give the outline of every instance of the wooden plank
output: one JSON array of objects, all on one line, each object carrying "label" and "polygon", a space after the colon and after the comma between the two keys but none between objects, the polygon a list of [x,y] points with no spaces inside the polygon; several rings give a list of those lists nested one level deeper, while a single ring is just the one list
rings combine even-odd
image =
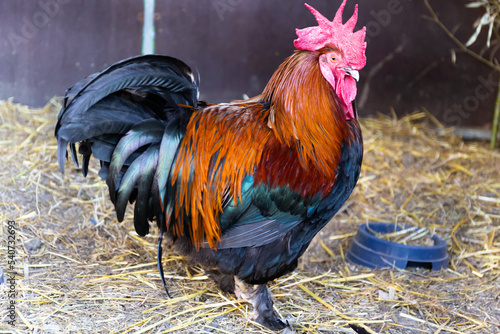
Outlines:
[{"label": "wooden plank", "polygon": [[[391,105],[399,116],[425,106],[443,125],[459,126],[483,125],[491,121],[497,82],[496,74],[467,55],[457,54],[457,64],[452,64],[449,50],[454,46],[433,22],[421,19],[427,12],[422,2],[406,0],[376,0],[360,4],[359,26],[367,25],[367,66],[363,69],[358,87],[358,108],[361,116],[380,112],[388,113]],[[34,106],[43,106],[53,95],[62,95],[67,87],[84,77],[118,60],[140,53],[142,29],[142,0],[41,0],[37,1],[0,1],[0,95],[0,100],[13,96],[15,101]],[[283,2],[228,0],[156,0],[156,52],[179,57],[201,74],[201,98],[214,103],[242,98],[243,94],[251,96],[260,93],[275,69],[294,49],[295,29],[317,24],[303,5],[303,0]],[[480,12],[457,6],[454,0],[444,0],[433,4],[447,26],[452,27],[460,23],[457,33],[459,39],[466,40],[472,32],[472,24]],[[311,4],[331,19],[341,1],[310,0]],[[344,21],[351,15],[356,1],[348,1],[345,11]]]}]

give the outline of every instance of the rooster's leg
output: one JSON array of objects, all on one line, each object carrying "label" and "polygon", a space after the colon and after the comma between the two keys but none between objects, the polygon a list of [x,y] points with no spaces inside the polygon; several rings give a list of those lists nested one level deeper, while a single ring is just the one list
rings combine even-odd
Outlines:
[{"label": "rooster's leg", "polygon": [[222,292],[227,293],[234,294],[235,292],[235,287],[234,276],[221,273],[217,270],[215,269],[211,269],[213,270],[205,270],[205,274],[216,283],[218,287]]},{"label": "rooster's leg", "polygon": [[266,284],[256,285],[250,285],[243,282],[235,276],[235,293],[238,299],[243,299],[253,305],[254,313],[251,318],[251,320],[255,321],[273,330],[279,330],[284,328],[288,325],[287,322],[280,319],[273,310],[273,303],[270,292],[267,288]]}]

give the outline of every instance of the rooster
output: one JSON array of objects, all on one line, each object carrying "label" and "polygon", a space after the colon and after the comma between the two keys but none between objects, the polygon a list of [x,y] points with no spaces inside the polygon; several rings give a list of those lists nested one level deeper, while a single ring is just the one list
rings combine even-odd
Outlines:
[{"label": "rooster", "polygon": [[331,22],[306,3],[320,25],[297,30],[296,51],[280,65],[261,94],[250,99],[228,103],[211,104],[198,100],[198,85],[190,68],[180,60],[168,56],[146,55],[123,60],[79,82],[67,90],[55,131],[58,142],[58,161],[63,174],[69,146],[74,162],[79,165],[78,156],[82,155],[82,173],[86,176],[91,155],[100,160],[100,176],[105,179],[119,220],[123,221],[127,202],[134,203],[134,225],[137,233],[144,237],[150,230],[150,221],[156,221],[160,230],[158,262],[162,281],[166,289],[161,266],[161,240],[165,232],[169,235],[176,250],[204,267],[223,292],[231,292],[251,303],[255,309],[252,319],[275,331],[288,325],[275,314],[267,282],[293,271],[313,238],[337,212],[350,195],[358,179],[362,158],[362,138],[354,102],[359,70],[365,66],[365,28],[354,33],[357,16],[357,5],[352,17],[343,25],[344,0]]}]

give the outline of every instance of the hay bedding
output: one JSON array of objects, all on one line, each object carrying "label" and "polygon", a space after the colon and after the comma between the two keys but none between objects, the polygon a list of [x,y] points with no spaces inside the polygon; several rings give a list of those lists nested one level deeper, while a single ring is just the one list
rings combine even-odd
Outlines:
[{"label": "hay bedding", "polygon": [[[361,120],[365,142],[365,158],[360,182],[344,209],[316,238],[295,272],[269,284],[281,316],[289,314],[296,320],[292,331],[299,333],[354,333],[348,324],[355,324],[370,333],[498,333],[500,324],[500,154],[481,143],[463,143],[423,111],[398,120],[387,116]],[[54,100],[44,109],[32,109],[6,101],[0,103],[0,152],[2,159],[0,204],[1,266],[5,269],[6,239],[6,221],[15,219],[19,226],[17,230],[17,261],[20,275],[17,281],[17,323],[15,328],[8,326],[4,283],[0,305],[0,332],[69,333],[265,333],[269,331],[248,320],[249,306],[219,292],[199,268],[170,252],[164,258],[166,276],[173,299],[166,299],[156,268],[156,230],[149,237],[139,238],[133,230],[130,212],[122,225],[117,222],[104,183],[96,178],[97,166],[95,160],[89,177],[85,179],[68,162],[66,176],[60,174],[56,161],[56,142],[52,134],[59,104]],[[347,264],[344,255],[358,225],[370,221],[396,221],[418,227],[425,227],[443,236],[449,242],[450,268],[436,273],[417,268],[405,271],[371,270]]]}]

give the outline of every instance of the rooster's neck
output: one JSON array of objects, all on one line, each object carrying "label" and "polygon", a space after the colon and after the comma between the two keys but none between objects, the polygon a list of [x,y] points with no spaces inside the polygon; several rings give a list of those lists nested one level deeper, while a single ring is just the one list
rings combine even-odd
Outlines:
[{"label": "rooster's neck", "polygon": [[270,102],[268,124],[278,141],[288,146],[296,148],[301,158],[301,163],[305,169],[312,167],[328,178],[335,178],[340,158],[341,147],[344,141],[348,140],[349,135],[344,112],[339,106],[338,99],[330,84],[326,81],[321,73],[318,61],[320,51],[297,51],[287,58],[273,75],[265,89],[262,95],[263,100]]}]

